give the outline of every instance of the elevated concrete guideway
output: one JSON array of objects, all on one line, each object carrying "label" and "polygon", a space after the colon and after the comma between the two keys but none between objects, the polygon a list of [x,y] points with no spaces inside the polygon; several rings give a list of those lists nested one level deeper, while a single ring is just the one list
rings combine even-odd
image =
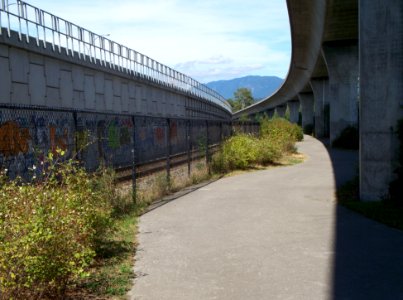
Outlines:
[{"label": "elevated concrete guideway", "polygon": [[270,117],[276,111],[283,111],[284,104],[288,106],[291,121],[298,122],[297,112],[300,106],[302,125],[306,128],[314,128],[315,137],[329,137],[331,143],[340,137],[345,129],[355,128],[359,131],[360,147],[360,196],[362,200],[372,201],[381,199],[388,196],[389,183],[395,179],[394,169],[398,163],[398,149],[397,126],[398,120],[403,119],[403,109],[401,98],[403,91],[402,77],[403,63],[403,0],[373,0],[369,1],[347,0],[287,0],[290,21],[292,50],[289,72],[282,86],[272,95],[261,101],[234,114],[233,118],[238,119],[245,115],[252,118],[265,113]]},{"label": "elevated concrete guideway", "polygon": [[273,108],[279,105],[286,104],[290,100],[298,98],[298,94],[302,92],[312,92],[309,83],[311,79],[324,78],[328,78],[328,72],[326,62],[323,57],[322,48],[322,43],[327,43],[333,45],[343,44],[349,41],[357,41],[358,37],[358,19],[357,0],[328,1],[316,0],[287,0],[290,21],[292,49],[290,65],[289,71],[284,82],[278,91],[261,101],[238,112],[234,113],[233,117],[238,118],[244,114],[251,115]]}]

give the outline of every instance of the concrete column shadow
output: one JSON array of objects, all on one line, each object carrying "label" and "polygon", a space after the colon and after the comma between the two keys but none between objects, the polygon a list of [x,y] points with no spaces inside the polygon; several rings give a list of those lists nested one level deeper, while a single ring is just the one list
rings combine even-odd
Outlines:
[{"label": "concrete column shadow", "polygon": [[[329,299],[403,299],[403,232],[373,221],[337,204],[335,212],[334,245],[334,257],[332,275],[332,291]],[[354,151],[337,150],[327,147],[332,162],[336,186],[340,186],[353,177],[358,167],[358,153]]]}]

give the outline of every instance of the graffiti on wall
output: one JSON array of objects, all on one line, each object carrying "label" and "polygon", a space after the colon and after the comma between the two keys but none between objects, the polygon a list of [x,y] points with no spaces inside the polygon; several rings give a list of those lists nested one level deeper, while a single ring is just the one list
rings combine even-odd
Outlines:
[{"label": "graffiti on wall", "polygon": [[61,133],[55,125],[49,125],[50,148],[50,150],[55,154],[57,149],[67,150],[68,144],[68,128],[63,128]]},{"label": "graffiti on wall", "polygon": [[178,131],[178,125],[176,121],[171,121],[170,126],[169,135],[170,141],[171,139],[171,144],[173,144],[173,145],[177,143]]},{"label": "graffiti on wall", "polygon": [[117,149],[123,146],[132,144],[132,138],[133,124],[131,119],[123,118],[115,118],[115,119],[105,122],[104,125],[107,129],[107,133],[106,133],[108,141],[108,147],[112,149]]},{"label": "graffiti on wall", "polygon": [[116,149],[120,147],[120,142],[119,135],[120,131],[118,127],[115,123],[116,122],[112,122],[108,124],[107,134],[108,136],[108,144],[109,148],[114,149]]},{"label": "graffiti on wall", "polygon": [[28,128],[22,128],[17,122],[13,121],[8,121],[0,125],[0,153],[6,157],[19,155],[17,154],[22,153],[27,153],[29,149],[29,141],[31,140],[31,136]]},{"label": "graffiti on wall", "polygon": [[101,162],[110,165],[116,166],[129,164],[132,157],[126,154],[132,149],[133,133],[134,129],[132,119],[127,117],[99,115],[80,113],[77,118],[77,123],[76,142],[78,147],[80,147],[82,156],[81,158],[85,160],[86,166],[90,169],[96,169]]},{"label": "graffiti on wall", "polygon": [[157,126],[156,125],[153,129],[154,133],[154,145],[163,146],[165,141],[165,132],[164,128]]},{"label": "graffiti on wall", "polygon": [[73,128],[73,120],[72,115],[67,115],[63,113],[53,112],[42,112],[21,110],[17,111],[7,110],[1,110],[0,135],[0,168],[8,169],[8,173],[11,178],[17,176],[26,177],[34,165],[39,166],[49,151],[55,152],[59,148],[65,151],[68,157],[71,152],[73,137],[70,136]]}]

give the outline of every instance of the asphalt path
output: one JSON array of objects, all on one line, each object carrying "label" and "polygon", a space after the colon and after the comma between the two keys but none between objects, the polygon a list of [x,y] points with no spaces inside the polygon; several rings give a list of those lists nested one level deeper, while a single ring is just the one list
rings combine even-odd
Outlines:
[{"label": "asphalt path", "polygon": [[335,187],[355,176],[357,165],[357,153],[350,151],[329,151],[321,142],[306,135],[305,140],[297,145],[300,152],[307,156],[306,162],[296,165],[246,173],[221,179],[153,210],[141,217],[139,227],[139,245],[136,257],[135,268],[136,280],[128,298],[135,300],[182,300],[221,299],[225,300],[284,299],[403,299],[403,233],[362,217],[336,205]]}]

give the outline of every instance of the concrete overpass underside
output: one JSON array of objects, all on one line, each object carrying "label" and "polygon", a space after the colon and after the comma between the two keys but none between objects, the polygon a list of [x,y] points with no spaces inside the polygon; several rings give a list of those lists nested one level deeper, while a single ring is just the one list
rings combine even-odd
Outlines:
[{"label": "concrete overpass underside", "polygon": [[302,114],[302,123],[303,127],[314,126],[317,138],[329,137],[331,142],[335,141],[346,128],[353,127],[359,130],[360,142],[360,196],[362,200],[379,200],[387,194],[389,183],[394,177],[393,171],[398,159],[398,144],[396,128],[398,120],[403,118],[402,99],[403,90],[402,77],[403,62],[402,39],[403,28],[402,21],[403,2],[398,0],[379,0],[369,1],[347,0],[287,0],[291,31],[292,51],[289,72],[282,86],[273,95],[233,115],[236,120],[244,114],[252,118],[259,114],[265,113],[269,115],[278,108],[288,104],[291,120],[296,122],[298,109]]}]

